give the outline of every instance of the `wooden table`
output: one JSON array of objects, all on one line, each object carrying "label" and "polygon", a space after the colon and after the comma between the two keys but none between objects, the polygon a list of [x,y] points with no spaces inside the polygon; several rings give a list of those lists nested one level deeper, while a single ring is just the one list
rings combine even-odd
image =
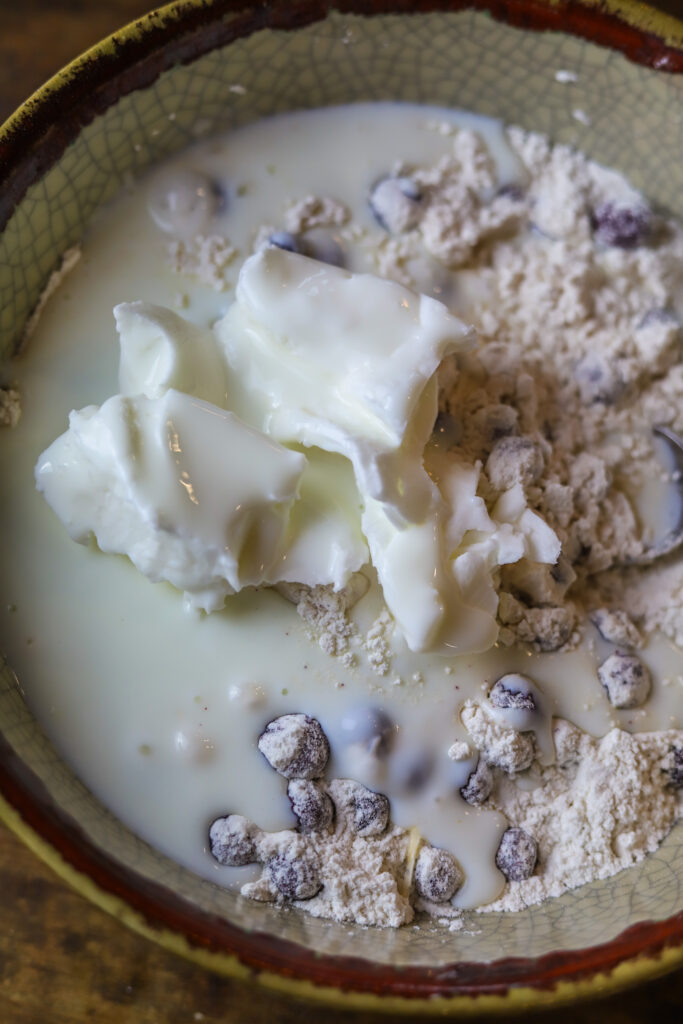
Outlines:
[{"label": "wooden table", "polygon": [[[376,1024],[382,1018],[305,1007],[240,983],[218,978],[142,939],[74,893],[0,825],[0,1024],[121,1024],[126,1021],[136,1024],[294,1024],[303,1018],[333,1024]],[[98,39],[152,8],[146,0],[25,0],[10,6],[11,0],[0,0],[0,121],[53,72]],[[648,1021],[679,1023],[683,999],[683,971],[632,992],[581,1008],[533,1017],[540,1024],[575,1024],[578,1017],[584,1024],[631,1024]],[[669,10],[681,9],[682,0],[668,0]]]}]

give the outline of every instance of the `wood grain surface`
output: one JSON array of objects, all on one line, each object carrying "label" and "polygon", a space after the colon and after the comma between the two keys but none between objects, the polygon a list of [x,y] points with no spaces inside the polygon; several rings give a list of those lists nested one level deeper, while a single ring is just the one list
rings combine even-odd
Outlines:
[{"label": "wood grain surface", "polygon": [[[302,1019],[329,1024],[369,1024],[383,1018],[304,1006],[249,985],[218,978],[142,939],[73,892],[0,825],[0,1024],[196,1024],[294,1024]],[[152,8],[150,3],[137,0],[0,0],[0,121],[51,74],[98,39]],[[683,1005],[683,971],[623,995],[571,1009],[533,1016],[541,1024],[627,1024],[680,1022]],[[663,0],[661,7],[683,14],[683,0]]]}]

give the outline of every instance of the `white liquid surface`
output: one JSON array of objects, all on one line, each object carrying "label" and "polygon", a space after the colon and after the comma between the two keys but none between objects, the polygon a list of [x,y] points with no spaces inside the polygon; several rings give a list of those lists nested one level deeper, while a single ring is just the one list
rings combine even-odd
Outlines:
[{"label": "white liquid surface", "polygon": [[[303,712],[319,718],[334,751],[328,776],[352,777],[388,794],[396,824],[417,827],[432,844],[450,849],[463,865],[467,881],[454,902],[466,908],[495,899],[503,885],[493,860],[505,822],[503,816],[471,807],[457,795],[475,762],[451,762],[446,753],[456,739],[468,739],[458,714],[466,697],[482,698],[499,676],[513,671],[530,675],[544,694],[548,714],[566,717],[598,736],[616,724],[638,731],[682,726],[680,683],[662,687],[661,680],[683,675],[683,657],[665,641],[653,642],[642,654],[654,677],[654,695],[642,709],[618,712],[610,706],[596,677],[596,665],[613,649],[595,634],[583,650],[561,655],[495,649],[483,655],[450,659],[413,654],[397,642],[390,673],[379,678],[360,651],[356,668],[347,668],[309,639],[295,608],[274,592],[244,593],[229,600],[225,611],[206,617],[185,613],[181,595],[166,585],[151,585],[126,560],[74,545],[34,487],[33,468],[39,453],[66,427],[68,410],[103,401],[117,390],[118,343],[111,310],[119,302],[139,299],[172,307],[179,290],[189,297],[183,315],[205,326],[224,313],[232,297],[171,273],[165,264],[168,239],[146,210],[150,183],[145,181],[98,216],[83,244],[83,258],[48,305],[27,352],[10,368],[23,393],[23,416],[17,428],[0,434],[0,471],[8,497],[0,504],[0,563],[2,567],[1,643],[29,704],[60,751],[95,794],[143,838],[203,876],[227,885],[254,877],[255,868],[220,869],[206,850],[208,823],[219,814],[240,812],[270,830],[294,825],[284,782],[257,752],[256,740],[267,722],[282,713]],[[209,227],[239,247],[234,278],[261,224],[281,225],[285,199],[332,195],[352,208],[355,220],[376,231],[366,200],[371,186],[400,160],[431,164],[450,150],[449,139],[425,126],[433,118],[478,128],[498,161],[500,184],[514,182],[521,173],[497,122],[439,110],[381,104],[289,115],[250,126],[182,155],[167,166],[200,170],[216,180],[227,200]],[[364,758],[341,741],[340,718],[357,705],[383,708],[398,726],[393,755],[383,762]],[[412,760],[432,762],[430,781],[413,794],[403,791],[399,777]],[[363,632],[382,608],[373,587],[353,612]],[[367,253],[339,238],[350,270],[370,270]]]}]

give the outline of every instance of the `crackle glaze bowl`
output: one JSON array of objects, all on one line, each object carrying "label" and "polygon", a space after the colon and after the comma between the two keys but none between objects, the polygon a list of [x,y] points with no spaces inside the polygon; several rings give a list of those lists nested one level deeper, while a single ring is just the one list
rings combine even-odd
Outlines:
[{"label": "crackle glaze bowl", "polygon": [[[162,8],[102,42],[47,83],[0,130],[0,355],[9,356],[63,250],[77,242],[94,211],[132,175],[203,134],[283,110],[367,100],[404,100],[469,108],[579,146],[592,157],[627,174],[651,199],[683,217],[683,24],[643,10],[642,4],[557,0],[272,0],[250,5],[233,0],[190,0]],[[451,1015],[502,1012],[572,1001],[655,976],[683,963],[683,826],[674,830],[656,854],[629,871],[514,915],[481,915],[470,930],[454,934],[437,927],[383,931],[344,926],[248,901],[199,878],[142,842],[100,805],[49,744],[22,699],[10,666],[0,662],[0,817],[79,891],[144,934],[218,972],[255,979],[264,985],[332,1004],[402,1013]],[[554,79],[561,67],[579,72],[572,89]]]}]

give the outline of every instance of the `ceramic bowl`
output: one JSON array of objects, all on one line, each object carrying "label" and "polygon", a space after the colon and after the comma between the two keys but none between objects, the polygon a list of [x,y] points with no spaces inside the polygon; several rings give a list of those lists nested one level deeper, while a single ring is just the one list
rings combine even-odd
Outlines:
[{"label": "ceramic bowl", "polygon": [[[644,23],[641,5],[620,2],[618,16],[605,4],[533,0],[434,0],[418,3],[361,0],[266,2],[247,8],[226,0],[194,0],[163,8],[108,39],[69,66],[21,107],[0,132],[0,228],[0,355],[11,355],[39,295],[64,250],[78,241],[91,215],[132,175],[199,136],[285,109],[385,98],[464,107],[549,134],[555,140],[577,145],[598,161],[625,172],[653,200],[683,217],[683,24],[663,18]],[[29,713],[7,664],[0,672],[0,813],[8,825],[79,890],[148,936],[220,972],[250,977],[292,993],[342,1005],[430,1014],[485,1013],[569,1001],[652,977],[683,962],[683,827],[676,828],[656,853],[634,869],[515,915],[484,915],[473,929],[453,934],[439,927],[391,932],[338,925],[244,900],[199,878],[145,844],[102,807],[65,765]],[[576,72],[574,83],[557,81],[560,68]]]}]

